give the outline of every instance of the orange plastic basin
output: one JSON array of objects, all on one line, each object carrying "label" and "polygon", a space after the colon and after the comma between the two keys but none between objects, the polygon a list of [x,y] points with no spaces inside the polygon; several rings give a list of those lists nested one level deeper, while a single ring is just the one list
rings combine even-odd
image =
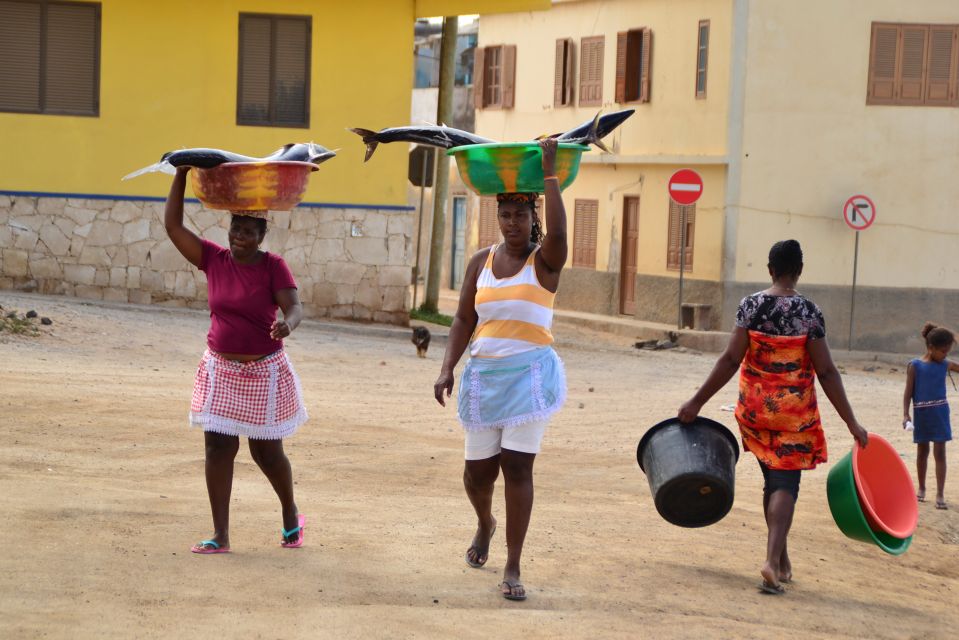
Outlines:
[{"label": "orange plastic basin", "polygon": [[310,173],[318,168],[315,164],[295,161],[278,161],[274,162],[248,162],[226,163],[208,169],[194,168],[191,172],[193,190],[196,196],[207,208],[220,210],[245,211],[290,210],[301,202],[306,190]]},{"label": "orange plastic basin", "polygon": [[868,445],[865,449],[857,446],[853,448],[852,457],[853,475],[859,499],[865,517],[872,531],[887,533],[897,538],[905,538],[914,534],[918,520],[918,506],[910,472],[899,454],[889,442],[874,433],[870,433]]}]

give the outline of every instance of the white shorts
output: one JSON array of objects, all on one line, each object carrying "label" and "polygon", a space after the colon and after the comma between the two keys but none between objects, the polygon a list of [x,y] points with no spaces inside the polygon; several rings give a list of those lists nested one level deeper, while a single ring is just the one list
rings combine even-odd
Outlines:
[{"label": "white shorts", "polygon": [[538,454],[548,421],[548,420],[533,421],[516,427],[504,429],[491,429],[476,431],[465,431],[465,460],[483,460],[498,455],[502,449],[532,454]]}]

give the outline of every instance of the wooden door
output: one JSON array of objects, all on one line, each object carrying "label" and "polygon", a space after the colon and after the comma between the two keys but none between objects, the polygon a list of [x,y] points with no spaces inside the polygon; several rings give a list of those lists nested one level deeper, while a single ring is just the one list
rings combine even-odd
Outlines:
[{"label": "wooden door", "polygon": [[636,311],[635,285],[636,281],[638,244],[639,202],[639,197],[627,196],[624,201],[622,232],[622,244],[620,274],[620,313],[628,315],[635,315]]}]

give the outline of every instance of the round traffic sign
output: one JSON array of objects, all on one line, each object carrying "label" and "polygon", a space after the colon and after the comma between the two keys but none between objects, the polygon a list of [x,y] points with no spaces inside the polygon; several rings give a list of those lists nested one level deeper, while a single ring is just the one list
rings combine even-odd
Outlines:
[{"label": "round traffic sign", "polygon": [[876,209],[872,200],[866,196],[859,194],[851,197],[846,201],[843,207],[843,218],[847,225],[854,230],[861,231],[869,227],[874,222],[876,215]]},{"label": "round traffic sign", "polygon": [[690,169],[682,169],[673,173],[668,182],[668,192],[671,199],[678,204],[683,205],[690,205],[696,202],[702,194],[703,188],[703,181],[701,176],[697,172]]}]

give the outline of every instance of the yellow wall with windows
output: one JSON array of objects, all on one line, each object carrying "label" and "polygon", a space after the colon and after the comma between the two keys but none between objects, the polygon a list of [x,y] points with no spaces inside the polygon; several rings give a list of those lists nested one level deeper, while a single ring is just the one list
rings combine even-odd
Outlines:
[{"label": "yellow wall with windows", "polygon": [[[503,141],[527,140],[539,135],[565,131],[593,117],[597,113],[635,107],[636,113],[605,140],[614,154],[590,151],[574,184],[563,194],[573,234],[575,198],[599,199],[597,234],[597,269],[619,272],[623,195],[640,195],[640,223],[637,273],[647,275],[677,275],[666,267],[668,208],[666,184],[671,173],[685,166],[698,170],[705,180],[704,196],[697,205],[693,278],[715,281],[721,279],[726,148],[732,2],[708,0],[569,0],[555,3],[549,12],[482,17],[479,46],[516,45],[515,107],[511,109],[481,109],[476,112],[476,130],[481,135]],[[645,27],[652,29],[651,102],[616,104],[615,99],[617,32]],[[603,107],[578,107],[580,38],[604,34]],[[571,37],[576,44],[575,107],[553,107],[555,39]],[[711,20],[706,99],[695,99],[695,84],[699,20]]]},{"label": "yellow wall with windows", "polygon": [[807,258],[803,281],[809,284],[850,285],[852,280],[855,234],[840,218],[845,199],[862,192],[876,203],[877,221],[860,235],[859,286],[955,288],[959,277],[959,263],[954,258],[959,232],[959,107],[866,105],[872,22],[959,24],[959,4],[954,0],[931,0],[907,3],[896,0],[844,3],[827,0],[809,0],[802,3],[754,3],[749,20],[741,194],[737,217],[735,280],[765,281],[768,246],[779,239],[796,238],[802,243]]},{"label": "yellow wall with windows", "polygon": [[[346,127],[380,128],[408,123],[412,78],[412,44],[414,15],[429,2],[358,0],[349,2],[305,0],[238,0],[225,2],[101,0],[100,112],[98,117],[0,113],[0,190],[135,196],[165,196],[170,178],[154,173],[121,183],[121,176],[158,160],[164,151],[193,147],[215,147],[255,156],[268,154],[285,143],[313,141],[340,152],[313,175],[305,201],[368,204],[406,205],[406,145],[382,145],[371,162],[363,164],[364,145]],[[310,123],[309,129],[236,125],[239,13],[312,15]],[[541,1],[500,0],[496,2],[460,2],[464,9],[498,9],[542,5]]]}]

